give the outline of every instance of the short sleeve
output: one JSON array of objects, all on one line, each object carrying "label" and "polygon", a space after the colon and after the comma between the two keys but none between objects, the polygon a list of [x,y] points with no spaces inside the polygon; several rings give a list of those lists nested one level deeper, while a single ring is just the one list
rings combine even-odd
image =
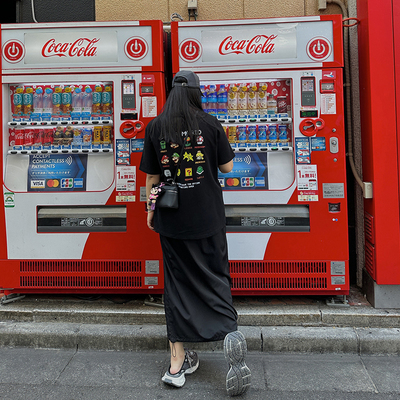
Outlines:
[{"label": "short sleeve", "polygon": [[151,139],[149,130],[147,126],[145,134],[144,145],[142,156],[140,164],[139,169],[145,173],[154,175],[161,174],[161,169],[158,161],[158,157],[157,152]]},{"label": "short sleeve", "polygon": [[217,141],[218,149],[218,165],[222,165],[227,163],[233,159],[235,155],[229,143],[228,139],[222,126],[220,125],[218,128],[218,143]]}]

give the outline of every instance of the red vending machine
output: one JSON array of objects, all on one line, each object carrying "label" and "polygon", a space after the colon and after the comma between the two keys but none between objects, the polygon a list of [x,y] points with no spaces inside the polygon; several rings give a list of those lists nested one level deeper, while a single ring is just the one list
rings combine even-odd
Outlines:
[{"label": "red vending machine", "polygon": [[173,59],[173,72],[186,69],[195,71],[200,76],[204,110],[220,119],[235,153],[233,172],[219,175],[225,201],[229,255],[234,294],[310,294],[345,295],[349,293],[348,236],[343,89],[342,17],[337,15],[271,19],[173,22],[171,32]]},{"label": "red vending machine", "polygon": [[160,270],[161,251],[152,245],[157,237],[147,228],[144,214],[146,198],[144,176],[137,175],[146,124],[157,115],[165,101],[163,30],[161,21],[25,24],[1,26],[2,57],[1,62],[1,120],[2,132],[0,165],[3,190],[3,204],[0,211],[0,289],[6,293],[121,292],[162,291],[163,279]]},{"label": "red vending machine", "polygon": [[361,131],[362,137],[363,180],[373,183],[373,198],[364,200],[365,242],[365,269],[363,273],[363,289],[372,305],[377,308],[400,308],[400,212],[399,208],[400,196],[399,164],[400,152],[399,142],[400,126],[400,99],[399,95],[400,77],[400,2],[393,0],[371,1],[357,0],[359,51]]}]

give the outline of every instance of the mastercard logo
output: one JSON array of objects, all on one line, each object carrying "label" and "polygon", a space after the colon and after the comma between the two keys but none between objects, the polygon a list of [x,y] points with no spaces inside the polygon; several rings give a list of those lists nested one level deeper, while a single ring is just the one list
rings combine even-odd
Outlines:
[{"label": "mastercard logo", "polygon": [[50,188],[56,188],[58,187],[60,183],[58,179],[51,179],[46,181],[46,186]]},{"label": "mastercard logo", "polygon": [[240,180],[237,178],[228,178],[226,181],[226,185],[232,187],[236,187],[240,185]]}]

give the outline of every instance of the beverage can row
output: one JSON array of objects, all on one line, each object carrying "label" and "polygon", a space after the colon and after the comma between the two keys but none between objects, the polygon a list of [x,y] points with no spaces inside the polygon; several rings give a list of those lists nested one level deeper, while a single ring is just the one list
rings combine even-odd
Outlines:
[{"label": "beverage can row", "polygon": [[255,143],[278,142],[290,142],[290,132],[287,125],[265,124],[259,124],[257,125],[228,125],[224,126],[226,134],[230,143]]},{"label": "beverage can row", "polygon": [[36,148],[60,146],[84,146],[100,145],[111,146],[112,142],[112,126],[106,126],[82,127],[76,126],[56,126],[58,127],[39,128],[35,127],[13,128],[9,128],[9,147],[14,150],[30,148]]}]

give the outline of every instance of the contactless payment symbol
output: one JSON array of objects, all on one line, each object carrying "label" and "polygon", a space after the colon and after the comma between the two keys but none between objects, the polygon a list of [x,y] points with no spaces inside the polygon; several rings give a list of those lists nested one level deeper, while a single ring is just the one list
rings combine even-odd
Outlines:
[{"label": "contactless payment symbol", "polygon": [[18,40],[14,39],[7,41],[3,46],[2,53],[3,57],[7,62],[12,63],[17,63],[22,60],[25,55],[25,48],[23,44],[23,43]]},{"label": "contactless payment symbol", "polygon": [[202,53],[202,47],[200,43],[200,42],[195,39],[187,39],[182,42],[181,43],[179,47],[179,54],[182,59],[187,62],[193,62],[197,61],[200,57]]},{"label": "contactless payment symbol", "polygon": [[147,55],[148,51],[148,45],[146,41],[142,38],[140,37],[131,37],[126,41],[124,51],[125,49],[125,53],[130,59],[134,60],[138,60],[142,59]]},{"label": "contactless payment symbol", "polygon": [[316,37],[307,43],[307,53],[309,57],[313,60],[318,61],[322,61],[329,57],[332,51],[332,46],[328,39],[324,37]]}]

